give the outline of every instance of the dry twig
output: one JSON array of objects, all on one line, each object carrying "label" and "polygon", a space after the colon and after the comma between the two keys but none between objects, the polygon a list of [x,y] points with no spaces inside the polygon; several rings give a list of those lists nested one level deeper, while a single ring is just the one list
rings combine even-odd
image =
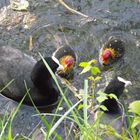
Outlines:
[{"label": "dry twig", "polygon": [[89,18],[89,16],[84,14],[80,12],[75,10],[67,5],[63,0],[58,0],[61,5],[62,5],[71,12],[78,15],[83,16],[85,18]]},{"label": "dry twig", "polygon": [[29,50],[30,52],[33,48],[33,45],[32,36],[31,34],[29,37]]}]

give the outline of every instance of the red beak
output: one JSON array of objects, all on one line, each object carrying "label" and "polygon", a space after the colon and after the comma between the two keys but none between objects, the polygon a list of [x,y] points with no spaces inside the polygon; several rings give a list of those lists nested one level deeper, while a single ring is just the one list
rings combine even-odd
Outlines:
[{"label": "red beak", "polygon": [[111,51],[109,50],[104,50],[104,51],[101,57],[103,62],[106,62],[111,56]]}]

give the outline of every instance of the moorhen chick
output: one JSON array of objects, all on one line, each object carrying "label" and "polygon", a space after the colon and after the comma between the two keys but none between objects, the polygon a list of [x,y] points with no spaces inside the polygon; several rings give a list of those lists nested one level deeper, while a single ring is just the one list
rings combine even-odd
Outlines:
[{"label": "moorhen chick", "polygon": [[102,47],[99,54],[99,61],[102,65],[106,66],[111,64],[113,63],[124,55],[125,47],[125,42],[122,40],[116,37],[110,37],[108,40]]},{"label": "moorhen chick", "polygon": [[[102,102],[102,104],[109,110],[105,111],[104,112],[104,113],[101,119],[101,122],[106,124],[110,124],[115,130],[118,134],[122,134],[123,128],[126,132],[127,128],[127,119],[124,113],[122,108],[119,104],[117,100],[113,98],[109,98]],[[120,77],[118,77],[116,78],[111,81],[110,82],[106,88],[105,88],[104,92],[107,94],[108,94],[112,93],[116,95],[118,99],[122,95],[125,88],[127,86],[133,84],[129,81],[127,81]],[[103,138],[104,140],[113,139],[117,139],[116,136],[103,136]],[[120,139],[119,137],[118,139]]]},{"label": "moorhen chick", "polygon": [[[102,104],[108,109],[107,111],[101,110],[104,112],[100,119],[100,123],[105,125],[109,127],[105,127],[105,128],[109,128],[110,125],[118,134],[120,134],[122,133],[122,128],[124,128],[124,130],[127,130],[127,121],[126,116],[123,115],[124,111],[123,113],[122,109],[119,104],[116,100],[117,99],[111,98],[109,98],[102,102]],[[129,81],[127,81],[120,77],[116,77],[118,78],[115,78],[111,81],[110,82],[106,88],[105,87],[104,93],[109,94],[114,94],[119,98],[123,92],[126,86],[131,85],[131,82]],[[106,135],[106,133],[104,133],[104,135],[102,137],[103,140],[110,140],[114,139],[118,140],[121,139],[116,137],[118,136],[115,136],[115,132],[114,131],[113,135]],[[93,123],[93,121],[99,112],[99,111],[94,112],[92,111],[91,110],[91,114],[89,119],[90,123]],[[103,130],[106,131],[108,130]]]},{"label": "moorhen chick", "polygon": [[[118,99],[119,99],[119,98],[123,93],[124,90],[126,86],[131,85],[131,82],[129,81],[127,81],[120,77],[116,77],[118,78],[115,78],[112,80],[110,82],[106,88],[105,87],[104,93],[108,94],[112,94],[111,93],[116,95]],[[117,101],[115,101],[117,100],[113,98],[109,98],[101,103],[105,106],[107,106],[105,107],[109,110],[105,111],[106,113],[115,114],[120,113],[120,111],[121,111]]]}]

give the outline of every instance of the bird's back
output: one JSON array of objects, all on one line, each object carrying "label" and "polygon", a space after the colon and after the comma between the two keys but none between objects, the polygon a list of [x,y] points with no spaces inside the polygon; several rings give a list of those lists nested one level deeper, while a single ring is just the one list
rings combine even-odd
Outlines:
[{"label": "bird's back", "polygon": [[[29,92],[34,102],[37,106],[43,106],[48,105],[52,103],[57,100],[56,98],[52,100],[47,96],[47,93],[50,92],[46,90],[46,95],[42,95],[40,92],[33,83],[31,79],[31,74],[32,70],[35,65],[37,61],[32,57],[27,55],[23,53],[19,50],[8,46],[2,46],[4,47],[0,47],[0,87],[1,89],[6,86],[6,84],[12,80],[14,80],[6,89],[2,91],[2,94],[7,97],[13,100],[20,102],[24,95],[26,94],[27,90],[26,90],[24,81],[26,82],[27,86],[30,90]],[[32,103],[28,95],[27,96],[24,101],[24,103],[28,105],[32,105]],[[56,91],[55,94],[58,94]],[[54,93],[54,90],[53,91]]]}]

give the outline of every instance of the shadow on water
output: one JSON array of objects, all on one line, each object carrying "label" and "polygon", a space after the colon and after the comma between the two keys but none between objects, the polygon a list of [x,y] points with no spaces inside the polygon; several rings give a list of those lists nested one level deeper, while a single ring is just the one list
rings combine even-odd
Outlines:
[{"label": "shadow on water", "polygon": [[[22,50],[27,53],[34,56],[37,59],[39,59],[38,52],[40,52],[45,56],[50,56],[55,49],[63,45],[68,44],[74,49],[78,56],[78,61],[87,61],[93,59],[98,59],[99,52],[104,43],[107,41],[110,36],[117,36],[125,41],[125,53],[122,59],[112,65],[112,68],[107,70],[108,71],[103,71],[101,83],[99,83],[99,88],[104,88],[107,82],[113,77],[117,75],[133,82],[133,86],[129,88],[128,93],[126,98],[129,102],[135,99],[140,99],[139,95],[140,87],[140,43],[140,19],[140,3],[128,0],[119,0],[115,1],[111,0],[107,1],[103,0],[93,0],[80,1],[82,0],[75,1],[67,0],[67,3],[76,9],[88,15],[97,19],[97,22],[93,21],[89,22],[84,21],[82,17],[72,14],[56,1],[46,0],[29,0],[30,6],[29,11],[25,12],[20,12],[11,10],[8,6],[6,9],[1,7],[7,6],[8,1],[2,0],[0,3],[1,10],[0,31],[0,45],[9,45],[17,48]],[[33,120],[31,116],[36,113],[32,108],[26,106],[22,106],[19,112],[13,125],[13,130],[14,134],[21,133],[27,136],[29,133],[38,123],[40,121],[38,117],[34,117]],[[17,104],[2,97],[0,97],[0,109],[3,114],[6,109],[8,105],[10,107],[9,111],[17,106],[15,105]],[[79,75],[80,69],[77,65],[75,77],[73,84],[79,89],[84,84],[80,81],[83,81],[84,76]],[[32,36],[33,43],[33,47],[32,52],[28,50],[30,36]],[[47,117],[47,120],[51,119],[51,117]]]}]

